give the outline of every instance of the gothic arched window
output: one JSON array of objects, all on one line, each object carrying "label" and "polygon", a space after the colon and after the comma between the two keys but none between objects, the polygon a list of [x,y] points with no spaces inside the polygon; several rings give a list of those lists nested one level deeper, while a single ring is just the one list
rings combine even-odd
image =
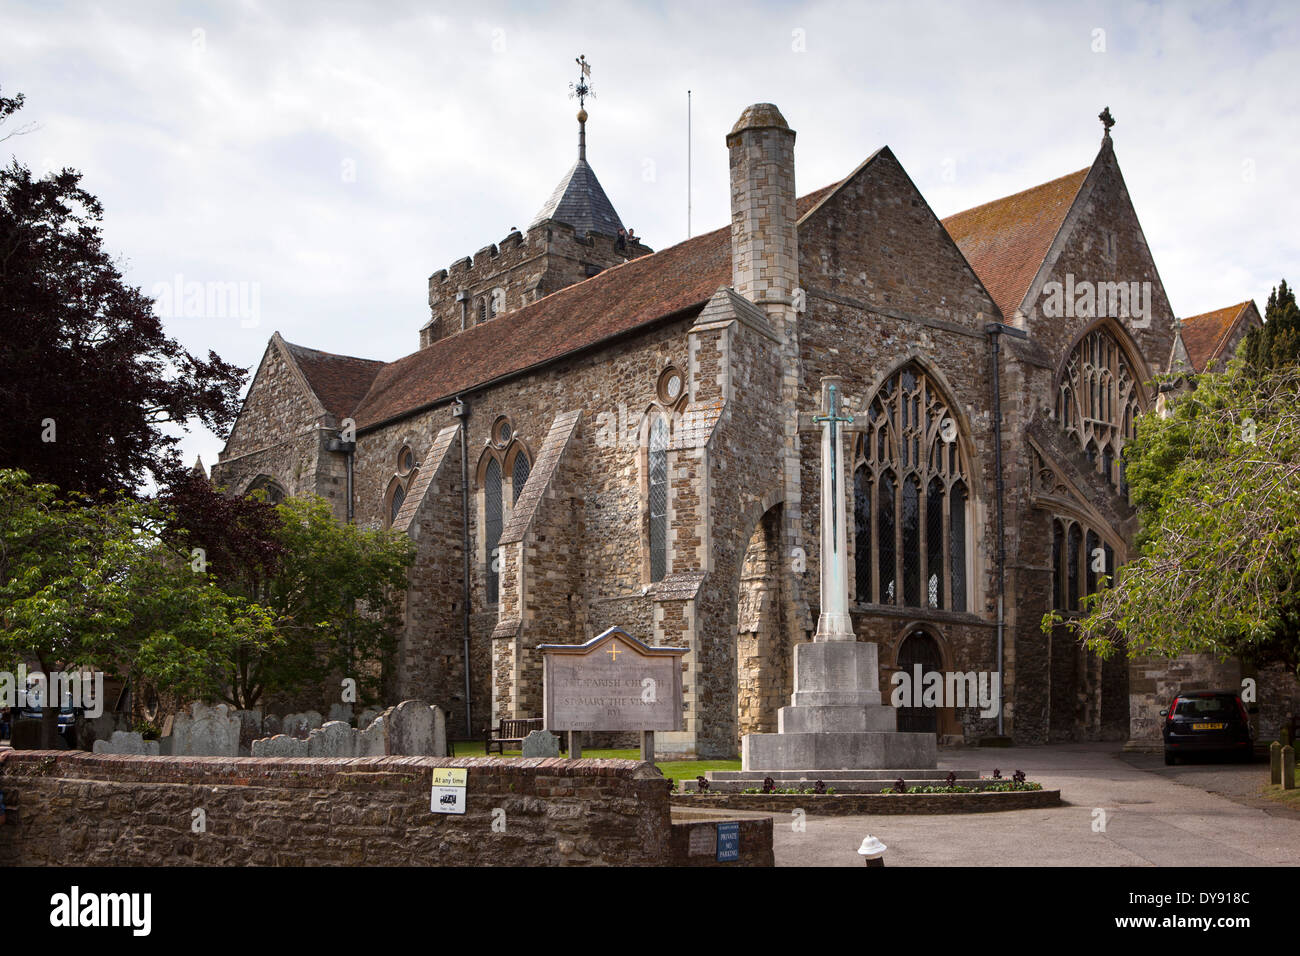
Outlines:
[{"label": "gothic arched window", "polygon": [[1096,470],[1120,491],[1126,492],[1125,467],[1122,451],[1124,445],[1134,437],[1136,417],[1143,411],[1139,383],[1128,358],[1116,337],[1107,328],[1098,328],[1084,336],[1067,360],[1058,385],[1056,400],[1056,418],[1062,429],[1076,441]]},{"label": "gothic arched window", "polygon": [[259,475],[250,485],[246,493],[251,494],[258,491],[262,492],[267,502],[272,505],[277,505],[283,502],[287,496],[282,486],[274,479],[265,475]]},{"label": "gothic arched window", "polygon": [[486,558],[487,601],[490,605],[497,603],[499,598],[499,543],[503,525],[503,504],[501,467],[497,459],[493,458],[488,462],[484,475],[484,523]]},{"label": "gothic arched window", "polygon": [[508,416],[498,416],[492,427],[490,441],[479,462],[479,487],[481,492],[483,559],[487,604],[497,604],[500,598],[500,571],[502,564],[500,541],[506,523],[528,479],[532,465],[526,447],[518,437]]},{"label": "gothic arched window", "polygon": [[530,463],[526,454],[521,450],[515,454],[512,469],[512,504],[517,501],[519,496],[525,485],[530,472]]},{"label": "gothic arched window", "polygon": [[957,426],[939,389],[919,367],[910,363],[885,380],[868,407],[864,431],[857,440],[854,456],[855,575],[858,602],[964,611],[967,607],[968,472]]},{"label": "gothic arched window", "polygon": [[1102,578],[1113,579],[1117,572],[1114,549],[1094,530],[1069,517],[1054,517],[1052,524],[1052,536],[1053,605],[1056,610],[1071,612],[1084,610],[1082,600],[1102,588]]},{"label": "gothic arched window", "polygon": [[669,429],[667,418],[663,414],[655,413],[650,422],[648,442],[648,499],[650,559],[650,578],[653,583],[659,581],[665,576],[667,568],[668,459]]},{"label": "gothic arched window", "polygon": [[406,497],[418,473],[418,460],[410,445],[403,445],[396,456],[396,469],[388,485],[385,495],[386,507],[380,511],[387,527],[392,527],[396,522]]}]

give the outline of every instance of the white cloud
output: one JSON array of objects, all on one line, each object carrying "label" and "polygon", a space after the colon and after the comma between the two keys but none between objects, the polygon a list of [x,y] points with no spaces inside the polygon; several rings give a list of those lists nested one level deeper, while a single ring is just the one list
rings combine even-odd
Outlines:
[{"label": "white cloud", "polygon": [[[255,367],[271,331],[314,347],[387,359],[409,352],[426,317],[426,276],[527,224],[574,159],[576,103],[566,98],[578,52],[594,64],[588,155],[621,215],[656,249],[683,239],[686,227],[686,89],[693,90],[694,232],[721,226],[729,219],[724,135],[746,104],[775,101],[797,132],[797,174],[801,192],[838,180],[880,145],[890,145],[940,216],[1081,168],[1096,154],[1102,105],[1116,113],[1116,152],[1175,310],[1187,315],[1251,297],[1261,302],[1298,259],[1291,224],[1297,221],[1294,62],[1298,30],[1285,4],[1238,7],[1100,3],[1078,7],[938,3],[675,4],[429,5],[312,3],[225,6],[8,4],[0,45],[0,87],[28,94],[26,117],[42,129],[4,144],[33,167],[74,165],[105,204],[109,246],[128,260],[128,277],[146,289],[174,278],[258,282],[262,299],[262,324],[247,330],[236,321],[173,319],[170,327],[186,346]],[[186,446],[212,463],[222,442],[196,434]],[[1105,52],[1094,52],[1098,28],[1105,31]]]}]

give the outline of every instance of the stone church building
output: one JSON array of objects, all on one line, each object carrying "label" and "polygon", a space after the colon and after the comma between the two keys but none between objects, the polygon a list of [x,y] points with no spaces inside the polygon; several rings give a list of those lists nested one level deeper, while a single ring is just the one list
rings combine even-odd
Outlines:
[{"label": "stone church building", "polygon": [[[1158,712],[1182,681],[1203,677],[1208,665],[1095,658],[1064,633],[1044,635],[1039,620],[1053,607],[1069,612],[1130,554],[1137,520],[1126,494],[1122,449],[1157,399],[1151,379],[1180,363],[1193,367],[1120,172],[1108,127],[1087,168],[940,220],[887,146],[831,185],[797,194],[794,133],[775,105],[749,106],[725,138],[730,167],[731,225],[654,252],[625,228],[586,159],[584,111],[579,157],[530,226],[434,272],[428,282],[429,318],[411,329],[415,351],[391,363],[326,353],[272,337],[212,478],[233,493],[322,494],[341,520],[394,527],[417,544],[399,650],[384,666],[391,699],[418,695],[448,709],[450,727],[476,734],[499,717],[542,714],[540,643],[579,643],[616,624],[652,644],[684,646],[685,731],[657,736],[661,752],[734,755],[742,733],[776,730],[776,709],[789,702],[794,644],[811,639],[818,612],[819,401],[825,379],[834,380],[854,422],[845,431],[853,620],[859,639],[878,642],[883,694],[897,669],[1004,672],[1003,732],[1022,743],[1100,738],[1158,744]],[[899,727],[973,739],[999,732],[998,718],[956,707],[900,710]],[[1200,351],[1227,343],[1235,325]]]}]

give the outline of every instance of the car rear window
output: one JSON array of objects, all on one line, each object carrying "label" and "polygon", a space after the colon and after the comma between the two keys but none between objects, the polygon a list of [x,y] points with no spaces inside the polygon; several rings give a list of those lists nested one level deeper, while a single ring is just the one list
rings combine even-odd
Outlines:
[{"label": "car rear window", "polygon": [[1175,711],[1176,716],[1193,716],[1231,714],[1235,712],[1235,701],[1225,697],[1198,697],[1194,698],[1183,698],[1178,701]]}]

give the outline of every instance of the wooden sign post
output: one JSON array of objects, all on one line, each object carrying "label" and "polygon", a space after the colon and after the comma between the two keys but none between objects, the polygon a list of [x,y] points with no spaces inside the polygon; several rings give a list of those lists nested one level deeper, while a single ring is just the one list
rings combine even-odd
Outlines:
[{"label": "wooden sign post", "polygon": [[544,704],[545,726],[552,731],[569,731],[569,757],[581,755],[579,739],[582,731],[633,731],[641,735],[641,759],[654,762],[654,732],[683,730],[681,659],[688,649],[675,647],[651,647],[615,626],[582,645],[539,645],[544,664]]}]

